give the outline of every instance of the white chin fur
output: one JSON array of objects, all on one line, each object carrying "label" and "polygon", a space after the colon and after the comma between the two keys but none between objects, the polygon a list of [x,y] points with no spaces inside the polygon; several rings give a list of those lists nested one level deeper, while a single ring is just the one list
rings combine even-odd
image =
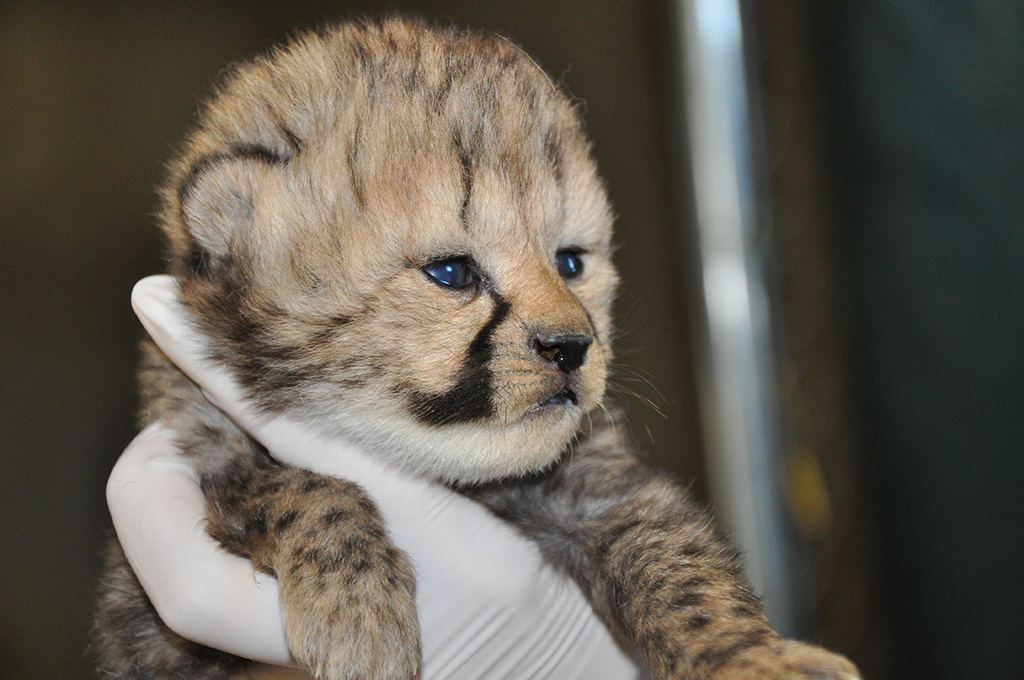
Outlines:
[{"label": "white chin fur", "polygon": [[370,417],[365,414],[343,419],[342,429],[347,436],[353,436],[388,460],[413,473],[427,478],[456,483],[478,483],[527,474],[545,469],[557,460],[577,431],[583,413],[577,406],[567,406],[548,413],[529,416],[510,426],[502,427],[489,422],[433,426],[405,419]]}]

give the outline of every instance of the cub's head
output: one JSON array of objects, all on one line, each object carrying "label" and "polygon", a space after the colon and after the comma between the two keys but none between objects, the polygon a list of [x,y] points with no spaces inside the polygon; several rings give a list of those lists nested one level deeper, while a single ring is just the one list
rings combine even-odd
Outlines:
[{"label": "cub's head", "polygon": [[354,438],[419,473],[451,481],[480,481],[537,470],[554,461],[604,394],[610,350],[610,309],[617,278],[610,260],[611,212],[572,103],[522,51],[499,37],[442,30],[398,19],[379,24],[351,24],[307,37],[237,71],[210,104],[165,187],[162,219],[183,297],[214,344],[216,357],[231,366],[254,399],[267,409],[287,409],[321,430]]}]

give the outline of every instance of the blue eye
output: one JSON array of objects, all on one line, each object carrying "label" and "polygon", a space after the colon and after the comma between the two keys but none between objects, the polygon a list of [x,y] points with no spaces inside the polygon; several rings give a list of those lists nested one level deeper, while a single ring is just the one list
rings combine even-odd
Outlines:
[{"label": "blue eye", "polygon": [[559,274],[565,279],[571,279],[576,278],[582,274],[583,270],[583,263],[580,252],[573,250],[560,250],[555,257],[555,261]]},{"label": "blue eye", "polygon": [[431,262],[421,268],[436,284],[455,288],[464,288],[476,283],[477,279],[466,259],[457,257]]}]

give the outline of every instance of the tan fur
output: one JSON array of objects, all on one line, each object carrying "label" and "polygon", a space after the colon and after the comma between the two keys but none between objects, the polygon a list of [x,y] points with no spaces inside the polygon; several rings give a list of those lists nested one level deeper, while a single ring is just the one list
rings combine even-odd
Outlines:
[{"label": "tan fur", "polygon": [[[237,71],[209,107],[165,186],[162,219],[183,299],[211,341],[211,354],[232,369],[253,400],[267,410],[286,410],[318,430],[360,440],[370,451],[419,474],[451,483],[536,540],[545,558],[577,582],[603,620],[624,642],[640,649],[658,678],[853,678],[857,672],[845,660],[815,648],[781,640],[769,629],[756,599],[744,585],[734,556],[679,488],[637,462],[602,403],[612,352],[611,306],[618,278],[610,261],[611,211],[575,109],[533,61],[508,41],[396,19],[377,24],[350,24],[302,39]],[[159,418],[175,430],[208,491],[210,533],[229,550],[279,578],[289,640],[298,659],[323,678],[410,678],[420,663],[411,566],[386,535],[372,502],[353,484],[278,466],[218,411],[151,345],[142,372],[145,423]],[[159,625],[115,546],[108,570],[108,592],[99,610],[97,644],[105,671],[116,677],[222,677],[234,660],[196,654]],[[440,285],[430,267],[453,258],[472,268],[476,282],[460,287]],[[569,253],[583,265],[580,275],[560,271],[556,261]],[[146,621],[147,636],[133,636],[138,621]]]},{"label": "tan fur", "polygon": [[[252,264],[249,296],[283,305],[295,328],[279,328],[287,341],[303,343],[302,317],[326,308],[354,319],[325,350],[325,366],[345,365],[343,379],[364,370],[368,383],[339,399],[324,388],[312,402],[331,405],[330,415],[310,407],[310,423],[362,439],[419,473],[468,483],[532,470],[554,461],[586,412],[601,402],[610,354],[610,308],[616,280],[610,261],[610,209],[574,112],[566,99],[519,49],[502,41],[472,39],[445,44],[426,39],[417,25],[394,22],[381,32],[349,26],[323,36],[311,36],[274,57],[274,68],[262,62],[243,70],[218,97],[173,174],[184,177],[199,160],[237,143],[258,144],[292,158],[285,169],[252,162],[225,162],[205,172],[182,210],[174,180],[168,186],[164,226],[179,252],[187,251],[192,236],[213,253],[241,251]],[[472,254],[510,304],[514,323],[503,326],[496,337],[497,411],[493,420],[441,432],[410,422],[400,395],[411,390],[435,394],[449,387],[469,343],[494,309],[488,296],[460,297],[426,282],[417,267],[447,252]],[[557,371],[539,364],[529,338],[540,329],[597,334],[578,382],[580,407],[552,422],[526,418],[558,380]],[[555,251],[570,246],[586,250],[585,278],[567,285],[553,268]],[[375,90],[352,72],[354,38],[374,62]],[[463,218],[464,172],[452,136],[472,150],[472,193]],[[454,60],[473,65],[472,79],[453,79],[443,107],[436,104]],[[560,187],[544,147],[545,135],[553,135],[561,153],[559,172],[570,180]],[[409,96],[399,96],[414,72],[418,85]],[[297,154],[282,129],[304,141]],[[342,361],[355,355],[365,358],[354,367]],[[480,49],[493,53],[493,60],[477,60]],[[357,171],[349,170],[350,156],[357,155]],[[370,366],[387,368],[372,376]]]}]

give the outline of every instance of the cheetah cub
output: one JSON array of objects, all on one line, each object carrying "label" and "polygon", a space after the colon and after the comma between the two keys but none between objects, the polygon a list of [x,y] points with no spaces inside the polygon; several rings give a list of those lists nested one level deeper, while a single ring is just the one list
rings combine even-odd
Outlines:
[{"label": "cheetah cub", "polygon": [[[355,439],[393,464],[454,486],[537,542],[545,559],[574,581],[615,636],[638,649],[657,678],[853,679],[858,672],[847,660],[818,648],[782,639],[771,630],[730,549],[710,531],[708,518],[671,482],[640,464],[602,407],[612,347],[611,305],[618,280],[610,256],[612,212],[572,101],[521,50],[500,37],[442,29],[398,18],[378,23],[352,23],[306,36],[234,72],[206,110],[163,187],[161,220],[182,299],[255,404],[288,412],[315,428]],[[159,419],[172,428],[199,475],[208,501],[208,530],[225,548],[279,579],[290,644],[300,663],[327,679],[409,680],[417,673],[420,655],[412,565],[391,542],[371,500],[353,483],[279,465],[223,415],[150,343],[141,368],[143,424]],[[183,640],[161,625],[115,540],[109,551],[94,643],[104,673],[117,678],[228,678],[247,662]],[[324,522],[323,508],[333,508],[338,521]]]}]

